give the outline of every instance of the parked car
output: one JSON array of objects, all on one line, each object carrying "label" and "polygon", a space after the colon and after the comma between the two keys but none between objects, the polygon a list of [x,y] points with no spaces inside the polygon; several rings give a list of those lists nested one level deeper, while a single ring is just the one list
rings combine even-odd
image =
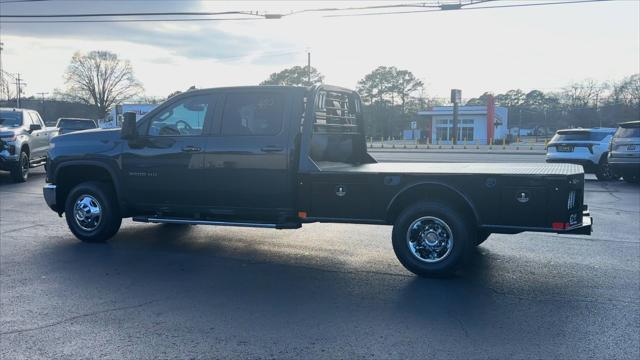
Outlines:
[{"label": "parked car", "polygon": [[40,116],[37,111],[25,109],[7,108],[0,108],[0,170],[10,171],[13,182],[23,182],[27,180],[30,168],[45,164],[47,152],[49,145],[50,139],[58,133],[57,128],[47,127]]},{"label": "parked car", "polygon": [[60,135],[82,130],[93,129],[98,127],[95,121],[91,119],[75,118],[59,118],[56,124],[56,126],[59,130]]},{"label": "parked car", "polygon": [[44,197],[49,207],[60,215],[64,214],[71,232],[83,242],[105,242],[118,231],[122,218],[132,217],[134,221],[167,224],[196,224],[291,229],[313,222],[393,225],[392,244],[398,259],[409,270],[421,276],[437,276],[450,273],[463,264],[474,246],[484,242],[491,233],[513,234],[525,231],[584,234],[591,234],[591,218],[584,203],[584,173],[582,167],[570,164],[493,164],[377,163],[367,152],[361,100],[356,92],[323,84],[315,87],[263,86],[194,90],[173,97],[136,122],[134,113],[125,113],[122,128],[73,133],[53,139],[54,146],[50,149]]},{"label": "parked car", "polygon": [[611,142],[608,160],[613,172],[622,176],[625,181],[632,183],[636,183],[640,182],[640,121],[632,121],[619,124],[619,126],[615,133]]},{"label": "parked car", "polygon": [[546,163],[569,163],[583,165],[585,173],[594,173],[598,180],[604,181],[619,178],[611,170],[608,163],[608,156],[609,144],[616,130],[615,128],[594,128],[590,129],[570,129],[558,130],[547,145]]}]

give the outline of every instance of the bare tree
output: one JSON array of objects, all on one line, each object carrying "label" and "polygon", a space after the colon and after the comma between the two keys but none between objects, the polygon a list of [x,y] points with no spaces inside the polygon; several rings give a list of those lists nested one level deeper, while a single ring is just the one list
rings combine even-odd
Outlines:
[{"label": "bare tree", "polygon": [[87,54],[78,53],[74,54],[65,75],[68,94],[75,99],[87,104],[95,105],[100,116],[104,116],[111,106],[140,94],[143,90],[141,83],[134,76],[132,67],[129,61],[120,59],[116,54],[106,51],[92,51]]},{"label": "bare tree", "polygon": [[409,99],[414,92],[418,91],[424,87],[423,82],[415,77],[413,73],[407,70],[398,70],[394,68],[395,72],[393,90],[398,95],[400,99],[401,111],[402,114],[406,114],[406,104]]},{"label": "bare tree", "polygon": [[9,79],[7,75],[6,77],[4,70],[0,73],[0,100],[8,100],[12,98],[14,96],[12,90],[11,84]]},{"label": "bare tree", "polygon": [[594,80],[588,79],[581,82],[577,82],[565,87],[563,92],[562,97],[566,105],[573,109],[587,108],[591,105],[595,105],[602,98],[607,86],[606,84],[600,84]]},{"label": "bare tree", "polygon": [[634,106],[640,108],[640,74],[635,74],[618,81],[611,84],[612,91],[608,101],[613,104],[624,104],[628,106]]}]

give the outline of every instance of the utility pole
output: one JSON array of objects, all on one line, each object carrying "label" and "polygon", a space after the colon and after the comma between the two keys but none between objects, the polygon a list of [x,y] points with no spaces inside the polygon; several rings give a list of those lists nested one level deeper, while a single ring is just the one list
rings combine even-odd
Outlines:
[{"label": "utility pole", "polygon": [[452,144],[455,145],[457,144],[458,126],[459,108],[459,104],[461,101],[461,90],[457,89],[451,89],[451,101],[453,104],[453,108],[452,131],[453,131],[452,138]]},{"label": "utility pole", "polygon": [[308,71],[308,83],[310,87],[311,85],[311,54],[309,50],[308,55],[308,65],[307,63]]},{"label": "utility pole", "polygon": [[[37,94],[41,96],[42,113],[42,117],[43,119],[46,119],[46,115],[45,99],[45,95],[48,95],[48,92],[39,92],[35,94]],[[45,120],[45,124],[46,122],[46,120]]]},{"label": "utility pole", "polygon": [[10,98],[9,91],[8,81],[5,78],[5,76],[2,65],[2,55],[4,43],[0,41],[0,95],[5,91],[7,91],[7,101]]},{"label": "utility pole", "polygon": [[16,79],[15,81],[17,94],[16,95],[16,107],[19,108],[20,108],[21,93],[21,88],[24,84],[26,87],[26,83],[21,82],[20,73],[17,73],[16,75]]}]

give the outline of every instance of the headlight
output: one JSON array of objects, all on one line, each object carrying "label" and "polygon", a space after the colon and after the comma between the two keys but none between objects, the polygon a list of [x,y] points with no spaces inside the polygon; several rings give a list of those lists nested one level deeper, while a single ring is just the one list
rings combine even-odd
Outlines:
[{"label": "headlight", "polygon": [[16,141],[17,136],[14,133],[11,137],[11,135],[5,135],[1,137],[0,138],[3,141],[7,142],[11,142]]}]

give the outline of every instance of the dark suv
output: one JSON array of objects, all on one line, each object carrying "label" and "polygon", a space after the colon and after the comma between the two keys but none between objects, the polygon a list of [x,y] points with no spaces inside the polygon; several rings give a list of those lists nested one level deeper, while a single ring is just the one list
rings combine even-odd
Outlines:
[{"label": "dark suv", "polygon": [[640,182],[640,121],[632,121],[619,124],[617,131],[615,133],[611,142],[608,161],[613,171],[617,174],[621,175],[626,182],[636,183]]}]

